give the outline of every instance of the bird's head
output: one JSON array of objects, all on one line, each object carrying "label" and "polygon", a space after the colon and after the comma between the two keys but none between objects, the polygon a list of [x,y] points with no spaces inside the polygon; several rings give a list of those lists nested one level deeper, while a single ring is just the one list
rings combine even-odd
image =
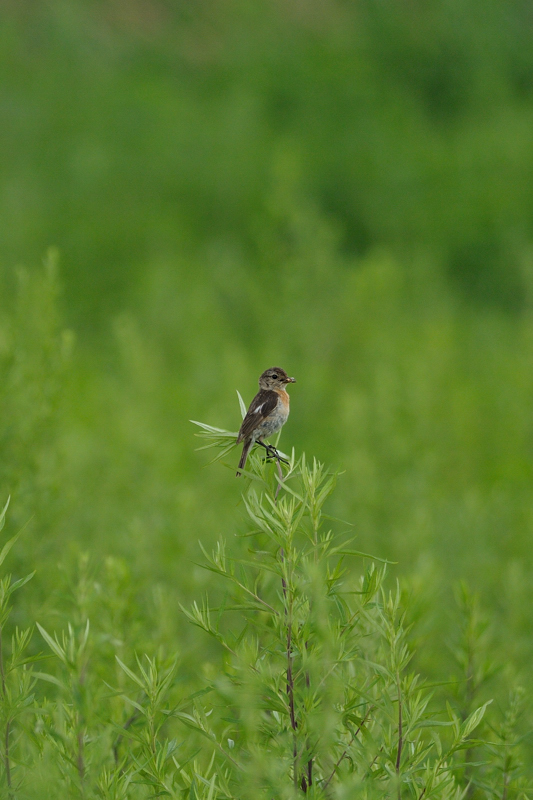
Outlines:
[{"label": "bird's head", "polygon": [[287,383],[295,383],[295,378],[289,377],[283,369],[279,367],[272,367],[263,372],[259,379],[259,387],[264,390],[283,389]]}]

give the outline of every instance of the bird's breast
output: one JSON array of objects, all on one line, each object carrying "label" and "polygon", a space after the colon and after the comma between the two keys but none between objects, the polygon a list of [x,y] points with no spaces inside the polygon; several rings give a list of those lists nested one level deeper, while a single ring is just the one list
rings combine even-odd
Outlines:
[{"label": "bird's breast", "polygon": [[[275,390],[280,398],[274,410],[265,418],[262,421],[256,430],[256,436],[267,437],[279,431],[286,421],[289,415],[288,393]],[[284,393],[288,399],[283,398]]]},{"label": "bird's breast", "polygon": [[287,409],[287,415],[289,410],[290,404],[290,397],[287,391],[283,390],[277,389],[275,390],[279,397],[282,405]]}]

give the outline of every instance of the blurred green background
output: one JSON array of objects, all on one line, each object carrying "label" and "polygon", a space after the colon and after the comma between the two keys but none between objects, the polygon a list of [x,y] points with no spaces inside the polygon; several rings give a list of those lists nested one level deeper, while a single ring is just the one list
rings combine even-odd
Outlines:
[{"label": "blurred green background", "polygon": [[428,671],[441,676],[446,670],[445,642],[453,625],[452,586],[463,578],[480,594],[495,642],[520,678],[531,658],[533,431],[533,16],[529,4],[515,0],[400,1],[200,0],[52,0],[2,4],[0,32],[0,247],[1,289],[0,487],[12,496],[10,530],[27,524],[15,571],[38,570],[16,619],[45,621],[59,607],[79,552],[85,551],[99,580],[111,557],[121,560],[135,615],[146,622],[143,647],[166,631],[195,658],[203,645],[179,614],[177,602],[199,597],[209,585],[209,574],[196,567],[199,538],[207,547],[222,534],[234,549],[243,546],[234,534],[244,529],[240,481],[196,451],[190,417],[236,431],[240,423],[236,389],[250,402],[261,370],[278,363],[298,379],[280,446],[313,455],[343,471],[330,513],[354,523],[359,547],[398,562],[391,574],[409,582],[424,614],[421,628],[439,646],[421,656]]}]

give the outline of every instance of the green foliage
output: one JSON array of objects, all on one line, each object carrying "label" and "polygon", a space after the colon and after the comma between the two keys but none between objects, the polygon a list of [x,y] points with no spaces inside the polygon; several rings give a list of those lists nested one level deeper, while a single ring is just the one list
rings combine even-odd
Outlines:
[{"label": "green foliage", "polygon": [[[105,326],[107,312],[123,305],[145,273],[165,267],[190,275],[189,255],[202,265],[216,249],[219,264],[244,252],[244,261],[256,277],[266,268],[279,278],[292,233],[279,217],[280,200],[289,198],[296,208],[311,204],[320,219],[330,220],[342,251],[361,255],[381,246],[410,259],[422,253],[439,262],[470,297],[517,309],[527,301],[533,216],[533,163],[530,144],[533,61],[530,44],[531,24],[527,4],[506,0],[439,0],[407,6],[399,0],[383,5],[376,0],[348,3],[329,0],[321,4],[225,2],[182,4],[158,0],[129,4],[53,0],[33,7],[12,3],[4,8],[0,53],[4,81],[1,162],[6,187],[0,198],[0,262],[6,267],[17,262],[35,263],[51,242],[65,253],[68,308],[87,333],[96,324]],[[230,293],[229,302],[245,315],[238,285]]]},{"label": "green foliage", "polygon": [[[204,566],[227,585],[218,606],[194,604],[184,615],[219,645],[217,674],[208,680],[196,680],[196,691],[186,692],[179,686],[179,659],[136,655],[134,667],[109,654],[92,632],[86,608],[102,611],[83,559],[73,599],[76,604],[65,632],[51,635],[37,622],[38,629],[52,655],[52,672],[34,671],[26,653],[32,631],[14,632],[9,661],[4,658],[4,632],[13,592],[29,581],[3,578],[0,584],[0,663],[3,780],[8,798],[43,796],[37,787],[44,777],[47,795],[105,799],[165,797],[203,799],[281,797],[344,798],[355,792],[365,798],[409,798],[528,797],[532,775],[525,767],[518,725],[525,706],[524,689],[515,689],[501,722],[486,713],[491,699],[478,706],[472,702],[481,682],[472,682],[480,642],[475,602],[461,586],[460,599],[466,623],[461,634],[469,651],[459,644],[456,657],[467,673],[466,695],[473,708],[466,714],[413,671],[405,598],[398,586],[391,592],[384,584],[386,567],[353,549],[348,533],[334,533],[338,523],[323,512],[337,480],[321,464],[292,457],[286,468],[268,463],[252,452],[247,473],[252,479],[243,500],[252,529],[246,532],[248,547],[245,557],[231,558],[221,540]],[[358,579],[347,564],[354,557],[366,559],[365,571]],[[118,688],[112,688],[98,673],[114,668]],[[225,439],[216,428],[211,434],[211,446],[225,448]],[[18,535],[6,543],[0,555],[2,563]],[[37,680],[51,691],[36,693]]]},{"label": "green foliage", "polygon": [[[0,795],[21,798],[218,798],[265,792],[289,797],[312,761],[312,792],[339,798],[390,795],[513,799],[531,797],[531,585],[532,289],[531,19],[525,4],[500,0],[341,3],[151,2],[4,3],[0,36],[1,92],[0,297],[0,509],[11,495],[0,561],[1,624]],[[239,409],[253,397],[258,373],[277,362],[296,375],[291,415],[280,440],[291,475],[279,485],[277,467],[252,455],[244,480],[234,479]],[[200,420],[201,445],[217,443],[214,468],[192,448],[190,419]],[[344,470],[339,479],[294,454],[306,451]],[[287,631],[292,649],[294,729],[287,694]]]},{"label": "green foliage", "polygon": [[[495,315],[459,319],[450,297],[437,294],[438,282],[414,286],[389,259],[376,257],[327,293],[321,275],[312,291],[322,291],[325,312],[336,307],[335,325],[355,313],[360,325],[342,345],[344,354],[358,343],[357,381],[339,381],[333,408],[327,409],[320,381],[331,386],[342,356],[306,368],[314,424],[307,429],[300,379],[293,391],[293,412],[285,430],[321,443],[316,419],[338,421],[323,449],[341,452],[347,472],[339,478],[291,451],[282,470],[252,452],[243,481],[236,481],[234,435],[217,425],[197,423],[201,447],[211,447],[222,466],[199,469],[206,453],[193,457],[187,409],[205,409],[218,424],[232,401],[234,429],[240,416],[233,396],[235,373],[218,372],[217,404],[189,393],[189,376],[170,392],[164,377],[171,362],[157,356],[158,346],[131,315],[118,320],[114,372],[110,378],[61,330],[50,273],[28,275],[11,307],[3,312],[9,380],[1,386],[4,438],[13,448],[31,422],[28,459],[4,465],[14,496],[9,524],[15,526],[0,554],[12,561],[14,577],[2,579],[5,682],[2,724],[4,787],[16,797],[144,798],[158,796],[209,798],[291,796],[305,788],[314,796],[406,796],[530,797],[529,626],[525,609],[530,587],[520,579],[528,562],[521,527],[528,499],[522,435],[529,425],[522,405],[530,390],[525,366],[529,358],[530,319],[512,322]],[[8,393],[27,382],[34,397],[53,400],[34,409],[13,402]],[[480,593],[457,583],[455,607],[447,588],[475,562],[481,571],[469,568]],[[485,424],[473,428],[475,417],[490,421],[498,404],[510,410],[496,431]],[[42,333],[26,346],[38,316]],[[468,460],[452,471],[458,449]],[[500,537],[500,520],[508,520],[508,537]],[[332,519],[350,515],[355,526]],[[470,541],[460,542],[469,520]],[[498,525],[488,514],[500,508]],[[287,692],[289,662],[292,700]]]},{"label": "green foliage", "polygon": [[[11,303],[5,299],[0,319],[0,362],[2,374],[2,385],[0,391],[0,412],[4,422],[1,433],[1,443],[3,456],[0,472],[1,481],[18,500],[24,503],[26,513],[34,513],[38,505],[54,503],[56,487],[54,481],[58,459],[56,422],[59,403],[60,384],[73,344],[72,332],[58,330],[57,285],[57,253],[50,251],[45,261],[44,268],[38,275],[31,275],[24,268],[16,271],[17,288]],[[15,509],[17,520],[20,509]]]},{"label": "green foliage", "polygon": [[[384,570],[371,563],[359,580],[347,566],[346,559],[358,553],[350,548],[350,541],[323,527],[323,507],[336,482],[319,463],[292,459],[285,472],[271,468],[254,455],[248,473],[252,481],[244,502],[253,530],[246,535],[251,541],[246,558],[230,559],[222,541],[207,559],[205,567],[229,584],[218,607],[194,604],[186,613],[192,623],[219,642],[226,654],[224,671],[213,681],[212,688],[220,699],[210,700],[209,713],[196,702],[194,713],[183,716],[191,728],[204,736],[227,763],[238,797],[342,796],[352,790],[365,797],[461,797],[474,780],[474,773],[466,775],[463,754],[478,744],[471,736],[480,725],[490,701],[472,710],[463,720],[451,706],[439,708],[429,688],[409,667],[411,657],[401,591],[389,592],[383,587]],[[476,786],[482,783],[488,752],[485,748],[484,757],[474,765]],[[215,429],[210,434],[211,445],[225,451],[224,433]],[[209,437],[208,426],[203,426],[203,438]],[[224,624],[228,614],[233,623]]]}]

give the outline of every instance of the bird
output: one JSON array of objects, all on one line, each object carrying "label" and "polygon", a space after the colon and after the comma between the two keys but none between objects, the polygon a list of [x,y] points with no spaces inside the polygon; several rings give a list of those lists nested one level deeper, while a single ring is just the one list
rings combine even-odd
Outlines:
[{"label": "bird", "polygon": [[272,446],[264,444],[263,439],[267,438],[280,430],[287,420],[289,414],[290,404],[289,395],[285,388],[287,384],[296,382],[294,377],[289,377],[281,367],[271,367],[263,372],[259,379],[259,391],[252,401],[244,418],[236,440],[237,444],[244,442],[242,453],[236,474],[238,478],[245,465],[250,450],[255,442],[259,443],[272,455],[277,455],[277,451]]}]

